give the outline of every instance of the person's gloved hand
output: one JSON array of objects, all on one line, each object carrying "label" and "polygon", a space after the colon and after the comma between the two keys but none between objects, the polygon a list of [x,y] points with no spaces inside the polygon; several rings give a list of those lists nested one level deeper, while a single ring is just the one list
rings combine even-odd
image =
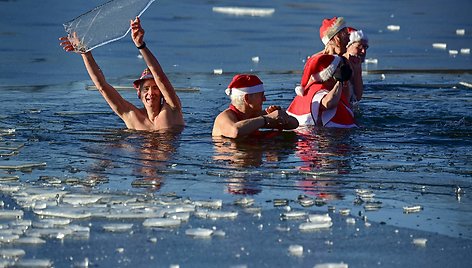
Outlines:
[{"label": "person's gloved hand", "polygon": [[335,79],[335,80],[343,82],[347,81],[351,78],[352,72],[351,68],[350,68],[349,64],[344,61],[345,62],[341,63],[340,67],[336,69],[335,74],[334,72],[333,76]]}]

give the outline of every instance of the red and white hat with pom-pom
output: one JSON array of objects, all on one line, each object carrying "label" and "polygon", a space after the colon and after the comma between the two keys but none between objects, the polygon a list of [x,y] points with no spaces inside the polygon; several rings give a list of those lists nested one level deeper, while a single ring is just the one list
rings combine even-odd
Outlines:
[{"label": "red and white hat with pom-pom", "polygon": [[305,65],[305,66],[301,82],[301,85],[296,87],[295,91],[297,95],[302,96],[304,95],[306,89],[309,87],[308,82],[312,80],[311,84],[316,83],[322,83],[326,81],[332,77],[337,67],[341,60],[341,56],[335,55],[320,54],[310,57]]},{"label": "red and white hat with pom-pom", "polygon": [[255,75],[245,74],[239,74],[234,76],[231,82],[226,89],[225,92],[228,96],[235,95],[253,94],[255,93],[264,92],[263,82]]},{"label": "red and white hat with pom-pom", "polygon": [[331,19],[324,19],[320,28],[320,37],[324,45],[328,45],[327,44],[338,32],[346,27],[346,25],[343,17],[334,17]]},{"label": "red and white hat with pom-pom", "polygon": [[347,48],[348,47],[354,43],[357,42],[363,41],[367,43],[368,43],[368,39],[366,34],[364,34],[362,30],[358,30],[354,28],[350,27],[348,27],[348,32],[350,36],[349,39],[349,43],[347,44]]}]

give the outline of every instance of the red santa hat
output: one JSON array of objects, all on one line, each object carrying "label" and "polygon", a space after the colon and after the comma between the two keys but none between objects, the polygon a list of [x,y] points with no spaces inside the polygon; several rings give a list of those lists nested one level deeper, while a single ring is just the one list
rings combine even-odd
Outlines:
[{"label": "red santa hat", "polygon": [[255,75],[245,74],[239,74],[234,76],[231,82],[225,92],[228,96],[235,95],[253,94],[255,93],[264,92],[263,82]]},{"label": "red santa hat", "polygon": [[364,34],[362,30],[358,30],[354,28],[350,27],[348,27],[348,32],[350,36],[349,39],[349,43],[347,44],[347,48],[348,47],[354,43],[357,42],[364,41],[367,43],[368,43],[368,39],[366,34]]},{"label": "red santa hat", "polygon": [[325,45],[341,30],[346,27],[346,25],[343,17],[334,17],[331,19],[324,19],[320,28],[320,37],[324,45]]},{"label": "red santa hat", "polygon": [[297,86],[295,89],[296,94],[300,96],[304,96],[305,90],[309,87],[308,83],[311,78],[314,83],[322,83],[326,81],[332,77],[337,67],[341,60],[341,56],[335,55],[319,54],[313,56],[309,59],[305,65],[304,71],[302,77],[300,86]]},{"label": "red santa hat", "polygon": [[139,87],[142,81],[150,79],[154,79],[154,78],[149,68],[146,68],[142,73],[139,79],[135,80],[133,83],[134,87],[138,90],[139,90]]}]

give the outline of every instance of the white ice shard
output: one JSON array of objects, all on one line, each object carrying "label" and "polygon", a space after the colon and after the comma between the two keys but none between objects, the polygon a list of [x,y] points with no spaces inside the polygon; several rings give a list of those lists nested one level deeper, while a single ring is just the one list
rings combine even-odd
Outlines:
[{"label": "white ice shard", "polygon": [[181,224],[181,221],[177,219],[165,218],[149,218],[151,219],[147,219],[143,222],[143,226],[147,227],[162,228],[170,228],[178,226]]},{"label": "white ice shard", "polygon": [[124,232],[130,230],[133,226],[133,224],[118,223],[114,224],[113,223],[111,224],[105,224],[102,226],[105,231],[114,232]]},{"label": "white ice shard", "polygon": [[71,36],[75,33],[77,38],[71,40],[76,50],[82,52],[86,52],[98,47],[120,39],[126,36],[130,29],[130,20],[142,15],[146,10],[155,0],[112,0],[91,10],[64,24],[65,31]]},{"label": "white ice shard", "polygon": [[202,228],[194,228],[190,229],[187,229],[185,232],[186,235],[196,237],[210,237],[213,233],[214,231],[210,229]]},{"label": "white ice shard", "polygon": [[272,15],[275,11],[275,9],[273,8],[261,8],[241,7],[214,7],[212,8],[213,12],[226,14],[240,16],[256,16],[261,17],[268,16]]}]

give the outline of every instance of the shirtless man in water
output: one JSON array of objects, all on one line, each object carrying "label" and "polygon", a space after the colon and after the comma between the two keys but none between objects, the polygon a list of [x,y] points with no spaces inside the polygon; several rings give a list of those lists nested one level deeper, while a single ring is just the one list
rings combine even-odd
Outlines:
[{"label": "shirtless man in water", "polygon": [[[140,78],[133,83],[137,91],[138,98],[143,102],[144,108],[139,109],[131,103],[124,99],[106,80],[103,74],[94,59],[91,52],[81,53],[83,61],[91,79],[108,104],[112,109],[124,122],[128,129],[152,131],[158,131],[168,129],[182,129],[184,125],[181,103],[171,83],[162,69],[158,61],[146,45],[144,41],[144,31],[140,24],[140,20],[137,16],[135,20],[130,21],[132,40],[140,52],[147,66]],[[59,38],[62,42],[60,44],[65,51],[69,51],[78,52],[75,48],[80,44],[79,40],[76,36]]]},{"label": "shirtless man in water", "polygon": [[262,105],[265,100],[264,89],[262,81],[256,75],[240,74],[234,77],[225,92],[232,99],[229,108],[220,113],[215,119],[212,134],[213,137],[218,137],[237,138],[252,135],[257,135],[262,128],[271,129],[294,129],[298,127],[298,123],[297,119],[289,115],[278,106],[271,105],[267,109],[263,110]]}]

